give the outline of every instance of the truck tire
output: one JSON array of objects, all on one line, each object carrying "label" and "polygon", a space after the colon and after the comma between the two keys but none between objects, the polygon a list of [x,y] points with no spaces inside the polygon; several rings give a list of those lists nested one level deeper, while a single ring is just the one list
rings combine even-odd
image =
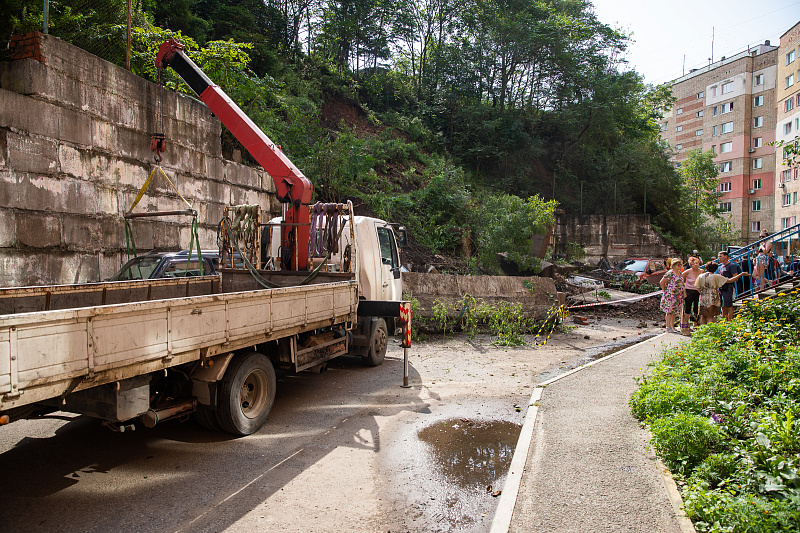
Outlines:
[{"label": "truck tire", "polygon": [[200,405],[193,415],[195,420],[203,428],[215,431],[221,431],[222,429],[217,420],[216,412],[212,408]]},{"label": "truck tire", "polygon": [[388,345],[388,329],[384,318],[378,318],[375,323],[370,336],[370,340],[365,359],[365,363],[370,366],[378,366],[382,364],[384,360]]},{"label": "truck tire", "polygon": [[268,418],[275,398],[276,378],[273,366],[267,357],[257,352],[250,352],[237,355],[232,359],[220,384],[218,406],[216,419],[224,431],[239,435],[248,435],[258,430]]}]

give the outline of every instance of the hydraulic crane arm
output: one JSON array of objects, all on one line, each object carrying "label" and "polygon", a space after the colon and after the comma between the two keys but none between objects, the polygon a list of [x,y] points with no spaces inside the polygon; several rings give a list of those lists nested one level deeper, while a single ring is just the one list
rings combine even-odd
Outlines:
[{"label": "hydraulic crane arm", "polygon": [[171,37],[160,46],[156,60],[156,67],[160,69],[169,66],[187,83],[198,96],[231,132],[273,179],[277,190],[277,199],[282,203],[291,205],[286,214],[287,227],[282,228],[283,267],[292,270],[307,270],[309,265],[308,250],[310,214],[308,209],[300,206],[310,204],[313,190],[311,182],[236,104],[216,85],[206,75],[184,52],[184,45]]}]

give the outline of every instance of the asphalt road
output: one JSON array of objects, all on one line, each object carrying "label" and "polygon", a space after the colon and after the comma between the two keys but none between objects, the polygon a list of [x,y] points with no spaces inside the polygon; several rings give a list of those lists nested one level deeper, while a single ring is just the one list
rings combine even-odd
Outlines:
[{"label": "asphalt road", "polygon": [[[487,438],[521,425],[532,386],[542,372],[575,366],[599,345],[608,345],[626,332],[629,340],[640,333],[632,324],[613,325],[609,322],[591,327],[591,340],[584,339],[584,331],[553,337],[546,347],[499,349],[486,337],[469,343],[464,337],[419,345],[411,349],[411,389],[402,389],[402,350],[393,344],[383,366],[369,369],[353,358],[339,358],[322,374],[279,375],[276,401],[269,421],[258,433],[241,439],[205,430],[192,420],[167,422],[150,429],[115,434],[93,419],[71,415],[17,422],[0,429],[0,502],[0,531],[81,532],[331,531],[487,531],[497,502],[486,488],[503,486],[503,464],[482,464],[479,459],[503,455],[505,443]],[[443,435],[424,442],[419,436],[423,429],[448,431],[456,424],[458,431],[482,430],[481,434]]]}]

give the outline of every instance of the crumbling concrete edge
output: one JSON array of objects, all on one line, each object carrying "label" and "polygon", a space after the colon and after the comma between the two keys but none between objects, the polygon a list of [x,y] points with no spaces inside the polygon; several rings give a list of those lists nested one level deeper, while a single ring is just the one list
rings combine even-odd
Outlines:
[{"label": "crumbling concrete edge", "polygon": [[[663,333],[642,341],[617,352],[578,367],[540,383],[534,388],[528,404],[528,408],[509,470],[491,526],[490,533],[507,533],[510,527],[521,483],[522,477],[532,440],[533,431],[538,413],[539,404],[544,388],[548,385],[575,373],[624,353],[643,344],[670,334]],[[656,458],[657,463],[666,491],[677,517],[682,533],[695,533],[695,529],[691,521],[684,511],[683,501],[675,483],[666,467]]]}]

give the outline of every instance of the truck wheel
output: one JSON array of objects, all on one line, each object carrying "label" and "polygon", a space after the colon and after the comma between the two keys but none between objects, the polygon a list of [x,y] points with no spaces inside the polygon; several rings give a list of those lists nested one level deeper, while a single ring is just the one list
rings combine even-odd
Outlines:
[{"label": "truck wheel", "polygon": [[240,435],[248,435],[258,430],[267,419],[275,399],[276,378],[273,366],[266,356],[256,352],[251,352],[238,355],[232,359],[220,384],[219,405],[216,417],[222,429],[227,432]]},{"label": "truck wheel", "polygon": [[384,360],[388,345],[388,329],[384,318],[379,318],[373,329],[370,339],[369,345],[365,362],[370,366],[378,366],[382,364]]},{"label": "truck wheel", "polygon": [[217,431],[221,431],[222,429],[218,423],[215,410],[205,406],[198,406],[198,410],[194,412],[194,419],[199,425],[206,429]]}]

